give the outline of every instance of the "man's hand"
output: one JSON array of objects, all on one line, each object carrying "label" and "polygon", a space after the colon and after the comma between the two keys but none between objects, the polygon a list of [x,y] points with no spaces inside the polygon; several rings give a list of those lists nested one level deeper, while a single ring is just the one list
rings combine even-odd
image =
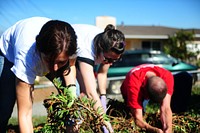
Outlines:
[{"label": "man's hand", "polygon": [[145,121],[144,122],[142,109],[132,109],[131,111],[135,118],[135,122],[137,126],[141,128],[145,128],[146,130],[151,132],[154,133],[162,133],[164,132],[160,129],[156,127],[154,127],[150,125]]}]

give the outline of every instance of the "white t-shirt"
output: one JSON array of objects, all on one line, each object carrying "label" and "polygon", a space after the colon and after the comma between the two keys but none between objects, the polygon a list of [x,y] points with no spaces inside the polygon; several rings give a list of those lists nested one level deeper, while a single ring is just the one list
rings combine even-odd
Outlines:
[{"label": "white t-shirt", "polygon": [[14,64],[11,70],[16,76],[17,77],[27,83],[32,84],[33,84],[36,77],[37,76],[44,76],[48,71],[41,59],[36,51],[36,42],[35,44],[36,37],[39,33],[43,25],[50,20],[49,18],[39,17],[34,17],[30,18],[19,21],[14,25],[5,31],[2,35],[0,39],[0,49],[7,59]]},{"label": "white t-shirt", "polygon": [[95,58],[96,58],[95,55],[94,46],[93,41],[96,35],[103,32],[103,30],[97,27],[92,25],[82,24],[72,24],[72,26],[74,29],[76,33],[77,37],[77,41],[78,45],[77,50],[77,56],[80,57],[87,58],[92,60],[95,61],[95,64],[99,64]]}]

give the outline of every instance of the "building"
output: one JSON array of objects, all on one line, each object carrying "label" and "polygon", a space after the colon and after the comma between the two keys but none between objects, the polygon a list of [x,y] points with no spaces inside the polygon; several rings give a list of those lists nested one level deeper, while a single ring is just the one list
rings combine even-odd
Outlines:
[{"label": "building", "polygon": [[[182,29],[168,27],[162,26],[138,26],[120,25],[116,25],[116,21],[113,17],[105,16],[100,16],[96,18],[96,26],[103,28],[103,24],[105,28],[105,26],[110,23],[117,26],[115,27],[125,34],[126,42],[126,49],[142,49],[146,48],[156,50],[163,50],[163,47],[166,41],[168,40],[169,36],[171,36],[175,35],[177,31],[181,30]],[[200,52],[200,29],[184,29],[182,30],[189,31],[194,31],[195,37],[195,41],[191,43],[188,44],[188,49],[194,52],[199,50]],[[109,20],[114,20],[112,21]]]},{"label": "building", "polygon": [[[162,26],[128,26],[120,25],[116,28],[120,30],[125,34],[126,40],[127,49],[138,49],[147,48],[157,50],[162,50],[163,48],[163,46],[168,39],[169,37],[175,35],[177,31],[181,30],[182,29],[166,27]],[[191,43],[187,45],[191,45],[196,46],[194,47],[190,47],[194,49],[199,48],[200,51],[200,29],[183,29],[183,30],[192,32],[193,30],[195,34],[195,41],[191,44]],[[197,45],[199,47],[196,47]]]}]

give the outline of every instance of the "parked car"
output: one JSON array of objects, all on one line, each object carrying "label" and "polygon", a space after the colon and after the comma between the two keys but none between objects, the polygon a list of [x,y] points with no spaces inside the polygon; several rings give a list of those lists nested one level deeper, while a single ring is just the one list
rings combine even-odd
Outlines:
[{"label": "parked car", "polygon": [[[189,71],[187,72],[195,71],[199,68],[198,67],[191,64],[186,63],[175,58],[160,51],[150,50],[127,50],[122,56],[120,60],[114,63],[113,64],[109,69],[108,74],[108,78],[113,80],[109,80],[108,85],[107,93],[116,94],[120,94],[120,86],[122,82],[129,70],[138,65],[143,64],[154,64],[162,67],[172,72],[172,73],[176,73],[182,71]],[[196,72],[195,74],[193,74],[194,78],[195,80],[197,76]]]}]

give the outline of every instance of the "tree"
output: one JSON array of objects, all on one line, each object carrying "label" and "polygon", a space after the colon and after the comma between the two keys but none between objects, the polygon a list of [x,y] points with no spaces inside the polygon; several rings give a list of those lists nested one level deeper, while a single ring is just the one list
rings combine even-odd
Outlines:
[{"label": "tree", "polygon": [[185,61],[189,60],[190,57],[195,55],[195,53],[192,53],[188,51],[186,46],[188,42],[194,41],[194,32],[190,32],[182,30],[178,31],[177,31],[175,35],[171,36],[169,36],[169,38],[165,46],[164,47],[164,51],[169,54],[173,56],[174,57],[178,58]]}]

